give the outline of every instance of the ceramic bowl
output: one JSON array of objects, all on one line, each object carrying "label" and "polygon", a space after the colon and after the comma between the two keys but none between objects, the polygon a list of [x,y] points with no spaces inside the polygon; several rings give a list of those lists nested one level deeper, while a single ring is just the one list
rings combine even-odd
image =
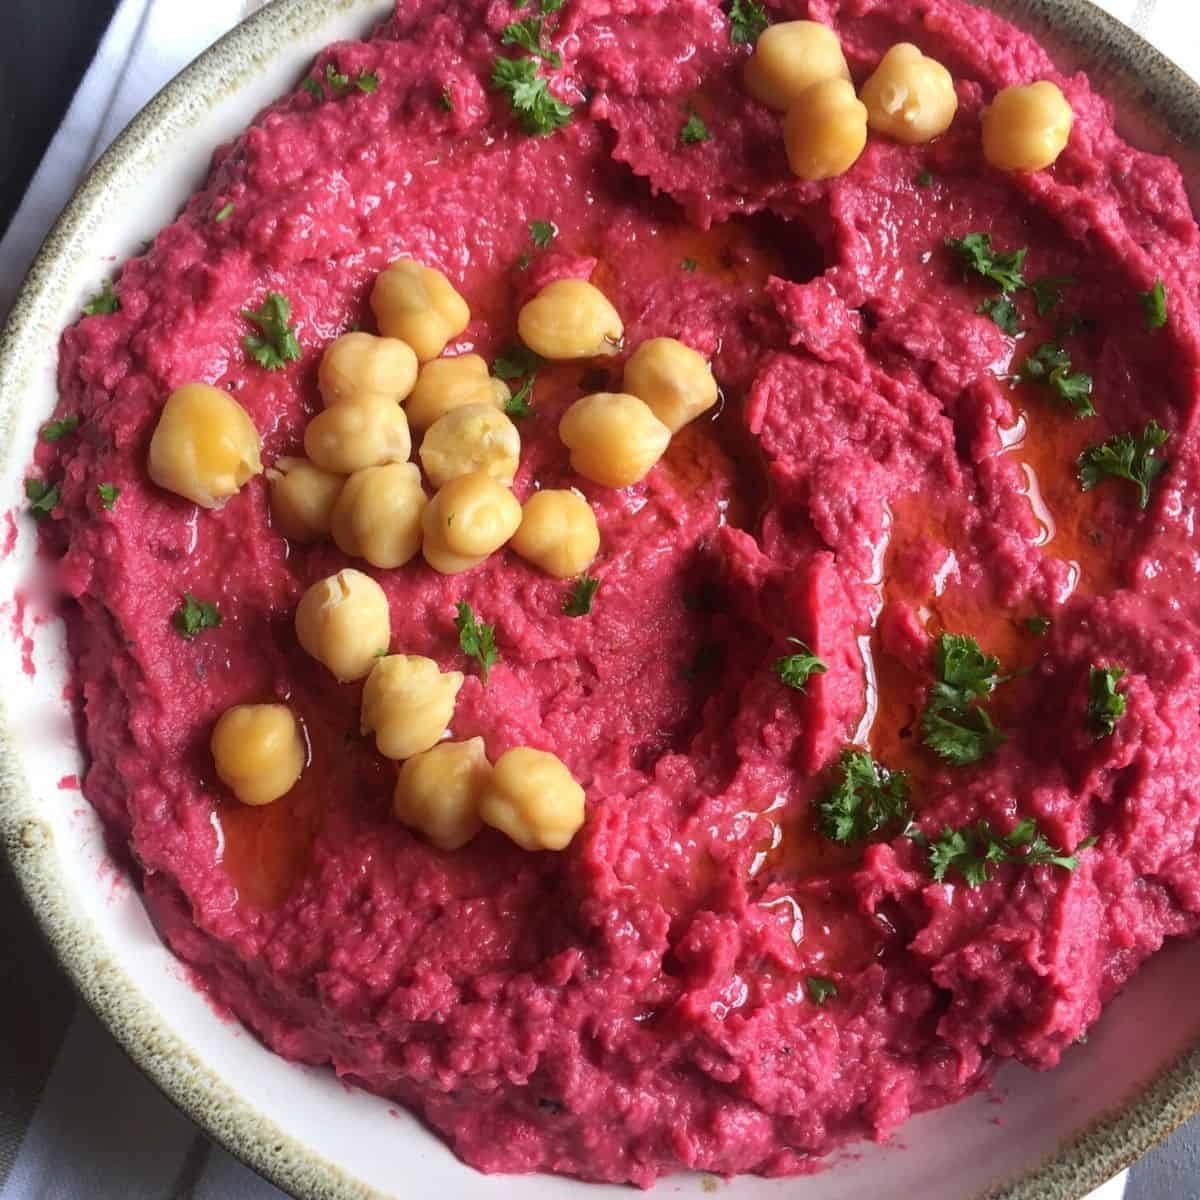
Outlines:
[{"label": "ceramic bowl", "polygon": [[[68,205],[36,261],[0,341],[0,504],[14,542],[0,561],[0,597],[18,634],[0,642],[0,839],[31,908],[70,978],[131,1056],[169,1096],[219,1142],[280,1186],[302,1197],[404,1197],[408,1200],[618,1199],[630,1192],[547,1177],[483,1177],[464,1166],[414,1119],[377,1097],[343,1087],[329,1071],[288,1064],[209,1006],[156,936],[135,891],[107,858],[98,821],[77,790],[65,790],[64,777],[81,774],[82,764],[64,691],[69,670],[60,623],[38,609],[34,531],[20,504],[22,481],[39,426],[52,409],[58,336],[102,278],[174,215],[205,172],[212,148],[237,134],[263,105],[296,82],[322,45],[364,34],[390,7],[386,0],[277,0],[210,49],[163,91],[114,143]],[[1076,1200],[1137,1156],[1200,1107],[1200,1008],[1188,1001],[1200,969],[1200,943],[1169,947],[1152,961],[1098,1023],[1087,1045],[1072,1049],[1053,1073],[1036,1074],[1011,1064],[999,1070],[994,1091],[911,1121],[890,1146],[859,1145],[837,1157],[830,1170],[800,1179],[739,1178],[720,1188],[727,1200],[846,1200],[860,1196],[954,1200],[995,1196]],[[1097,85],[1117,98],[1124,130],[1132,141],[1176,156],[1200,196],[1200,89],[1129,31],[1082,0],[992,0],[994,5],[1037,32],[1062,61],[1086,65]],[[671,1195],[701,1195],[716,1181],[682,1174],[657,1185]]]}]

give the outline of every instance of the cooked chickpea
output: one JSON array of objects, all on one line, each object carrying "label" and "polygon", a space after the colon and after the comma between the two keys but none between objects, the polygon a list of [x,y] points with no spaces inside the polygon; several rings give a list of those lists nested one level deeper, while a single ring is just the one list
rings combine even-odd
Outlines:
[{"label": "cooked chickpea", "polygon": [[479,802],[480,815],[485,823],[501,831],[526,850],[563,850],[585,821],[585,793],[563,762],[553,754],[525,747],[518,747],[505,752],[496,762]]},{"label": "cooked chickpea", "polygon": [[434,660],[419,656],[393,655],[378,659],[372,668],[363,692],[361,726],[363,734],[375,732],[377,749],[386,757],[399,761],[431,749],[444,734],[453,715],[456,697],[465,676],[456,670],[442,674]]},{"label": "cooked chickpea", "polygon": [[512,540],[512,547],[518,554],[550,575],[561,579],[578,575],[592,563],[599,549],[600,538],[595,515],[585,498],[577,492],[569,490],[543,490],[533,494],[524,505],[521,524]]},{"label": "cooked chickpea", "polygon": [[304,447],[309,458],[320,468],[330,472],[346,475],[374,466],[407,460],[411,452],[411,439],[405,412],[393,402],[366,404],[339,404],[320,413],[307,425],[304,438]]},{"label": "cooked chickpea", "polygon": [[1008,87],[999,92],[982,116],[982,143],[985,160],[1001,170],[1030,172],[1045,169],[1054,163],[1067,144],[1073,121],[1073,113],[1069,103],[1059,88],[1050,81],[1040,81],[1028,85]]},{"label": "cooked chickpea", "polygon": [[447,742],[409,758],[400,769],[394,794],[393,811],[399,822],[423,833],[428,840],[441,849],[451,851],[462,847],[480,832],[479,799],[492,771],[486,757],[483,738],[476,737],[463,742]]},{"label": "cooked chickpea", "polygon": [[395,338],[374,336],[368,333],[355,331],[342,335],[327,347],[322,357],[318,374],[320,392],[326,406],[344,403],[400,402],[410,394],[417,379],[418,365],[415,353],[406,343]]},{"label": "cooked chickpea", "polygon": [[671,432],[637,396],[621,393],[597,393],[582,398],[571,405],[561,419],[558,430],[560,438],[570,451],[571,465],[577,472],[593,482],[612,487],[624,487],[640,481],[659,460],[669,444]]},{"label": "cooked chickpea", "polygon": [[519,464],[520,438],[517,428],[505,414],[489,404],[474,404],[455,409],[438,419],[425,434],[419,453],[422,466],[432,485],[439,487],[457,477],[480,470],[505,486],[511,486]]},{"label": "cooked chickpea", "polygon": [[478,404],[487,404],[502,410],[512,393],[503,381],[490,376],[486,361],[477,354],[466,354],[447,358],[438,358],[421,366],[416,386],[405,407],[411,429],[419,433],[427,429],[443,416],[457,408]]},{"label": "cooked chickpea", "polygon": [[421,362],[436,358],[444,349],[447,343],[465,330],[470,320],[469,306],[442,272],[403,257],[393,263],[378,276],[372,292],[370,302],[380,328],[385,336],[402,340],[409,345]]},{"label": "cooked chickpea", "polygon": [[159,486],[205,508],[216,509],[263,469],[260,458],[261,443],[258,432],[248,414],[226,391],[201,383],[188,383],[172,392],[164,405],[150,443],[148,463],[149,476]]},{"label": "cooked chickpea", "polygon": [[457,574],[477,566],[509,540],[521,523],[521,506],[511,491],[483,472],[478,471],[452,480],[440,489],[425,509],[422,520],[424,557],[432,568],[442,574]]},{"label": "cooked chickpea", "polygon": [[518,316],[518,332],[525,345],[544,358],[552,360],[568,360],[616,354],[623,336],[623,324],[617,311],[600,290],[590,283],[579,279],[560,279],[547,285],[522,307]]},{"label": "cooked chickpea", "polygon": [[813,85],[798,98],[786,115],[783,129],[786,152],[792,172],[805,181],[817,181],[838,176],[847,171],[861,155],[867,141],[867,109],[856,97],[852,84],[842,79],[831,79]]},{"label": "cooked chickpea", "polygon": [[387,649],[391,637],[390,616],[387,598],[379,584],[368,575],[353,569],[344,569],[334,575],[316,582],[305,592],[296,611],[295,626],[300,645],[311,656],[324,664],[341,683],[367,676],[381,652]]},{"label": "cooked chickpea", "polygon": [[255,806],[268,804],[286,794],[299,779],[306,762],[306,746],[295,717],[287,706],[282,704],[237,705],[225,711],[216,723],[211,736],[210,748],[218,776],[242,803]]},{"label": "cooked chickpea", "polygon": [[421,515],[427,503],[418,468],[413,463],[393,463],[358,471],[347,480],[332,512],[331,529],[336,544],[347,555],[363,558],[380,569],[395,569],[412,559],[419,551],[421,539]]},{"label": "cooked chickpea", "polygon": [[917,46],[900,42],[889,49],[873,73],[862,86],[859,98],[866,107],[870,129],[905,143],[913,144],[927,142],[940,135],[950,126],[957,109],[957,98],[953,80],[948,70],[939,62],[923,54]]},{"label": "cooked chickpea", "polygon": [[804,90],[814,83],[829,79],[849,80],[850,74],[837,36],[830,28],[818,22],[800,20],[773,24],[761,34],[744,68],[744,80],[747,90],[760,102],[777,111],[785,112]]},{"label": "cooked chickpea", "polygon": [[701,354],[674,338],[658,337],[642,343],[625,365],[623,384],[626,391],[642,400],[672,434],[716,404],[718,397],[718,388],[708,363]]},{"label": "cooked chickpea", "polygon": [[285,538],[302,543],[312,543],[330,533],[332,514],[345,480],[343,476],[323,471],[304,459],[285,457],[277,459],[266,473],[270,488],[272,524]]}]

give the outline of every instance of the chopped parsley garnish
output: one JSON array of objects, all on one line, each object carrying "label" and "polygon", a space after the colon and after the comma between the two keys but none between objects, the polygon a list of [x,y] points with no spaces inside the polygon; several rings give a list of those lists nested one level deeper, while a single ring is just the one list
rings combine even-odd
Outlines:
[{"label": "chopped parsley garnish", "polygon": [[258,365],[270,370],[282,369],[287,362],[297,360],[301,354],[300,346],[290,325],[291,305],[287,297],[280,293],[270,291],[258,310],[242,310],[242,316],[257,326],[262,335],[248,334],[243,339],[243,346]]},{"label": "chopped parsley garnish", "polygon": [[561,66],[561,56],[557,51],[543,49],[542,41],[543,33],[543,17],[528,17],[523,20],[510,23],[503,31],[500,42],[504,45],[515,45],[527,51],[534,56],[541,59],[555,69]]},{"label": "chopped parsley garnish", "polygon": [[184,592],[182,598],[182,602],[171,618],[173,626],[180,635],[186,639],[191,640],[204,630],[219,627],[222,623],[222,617],[214,604],[198,601],[192,593]]},{"label": "chopped parsley garnish", "polygon": [[576,579],[563,603],[563,611],[565,615],[572,617],[579,617],[590,614],[595,596],[601,581],[584,573]]},{"label": "chopped parsley garnish", "polygon": [[798,652],[777,658],[773,664],[771,669],[785,685],[799,691],[803,692],[808,681],[814,673],[820,674],[826,672],[827,666],[820,658],[812,654],[808,646],[798,638],[790,637],[786,640],[799,648]]},{"label": "chopped parsley garnish", "polygon": [[979,306],[976,311],[981,314],[989,316],[996,325],[1005,333],[1010,336],[1016,336],[1020,330],[1020,321],[1019,312],[1006,294],[983,301]]},{"label": "chopped parsley garnish", "polygon": [[916,177],[914,181],[917,187],[926,188],[931,187],[934,181],[934,175],[927,169],[921,171]]},{"label": "chopped parsley garnish", "polygon": [[875,762],[869,751],[849,748],[843,750],[835,767],[832,786],[816,806],[819,831],[829,839],[842,844],[866,841],[889,828],[901,829],[907,824],[910,816],[908,775],[903,771],[892,771]]},{"label": "chopped parsley garnish", "polygon": [[1112,665],[1106,667],[1091,667],[1089,678],[1089,698],[1087,708],[1087,728],[1095,739],[1112,735],[1117,721],[1125,712],[1127,702],[1125,695],[1116,691],[1116,685],[1126,673],[1123,667]]},{"label": "chopped parsley garnish", "polygon": [[32,478],[25,480],[25,494],[28,501],[31,514],[36,518],[40,519],[50,514],[60,501],[60,489],[58,484],[50,484],[44,480]]},{"label": "chopped parsley garnish", "polygon": [[977,887],[989,881],[996,866],[1008,863],[1024,865],[1055,865],[1072,872],[1078,864],[1078,853],[1094,844],[1094,837],[1081,842],[1073,855],[1067,855],[1051,845],[1032,818],[1024,818],[1006,835],[997,834],[986,819],[958,831],[945,827],[942,834],[933,841],[914,836],[914,841],[926,847],[931,875],[936,882],[943,882],[950,869],[955,870],[970,887]]},{"label": "chopped parsley garnish", "polygon": [[679,141],[685,145],[693,145],[710,140],[711,135],[705,123],[699,115],[693,112],[688,117],[679,132]]},{"label": "chopped parsley garnish", "polygon": [[1161,278],[1156,278],[1155,283],[1150,291],[1139,292],[1139,299],[1142,307],[1146,332],[1152,332],[1163,327],[1167,320],[1166,291],[1165,286]]},{"label": "chopped parsley garnish", "polygon": [[356,78],[354,82],[358,90],[366,94],[372,94],[377,91],[379,84],[379,80],[377,72],[371,71],[362,71]]},{"label": "chopped parsley garnish", "polygon": [[113,290],[111,280],[105,280],[99,293],[94,294],[84,305],[82,311],[86,316],[103,315],[109,315],[120,310],[120,302]]},{"label": "chopped parsley garnish", "polygon": [[481,682],[486,686],[490,669],[498,660],[499,656],[496,648],[494,626],[478,622],[469,604],[460,600],[457,605],[457,615],[455,625],[458,631],[460,648],[465,654],[479,662]]},{"label": "chopped parsley garnish", "polygon": [[218,210],[213,219],[215,223],[222,223],[228,219],[234,211],[234,205],[232,201],[229,201]]},{"label": "chopped parsley garnish", "polygon": [[532,414],[531,400],[533,387],[536,375],[532,373],[511,396],[505,401],[504,410],[506,415],[514,419],[521,419]]},{"label": "chopped parsley garnish", "polygon": [[1048,632],[1052,624],[1051,619],[1043,616],[1032,616],[1025,619],[1024,624],[1025,628],[1032,636],[1039,637],[1045,636]]},{"label": "chopped parsley garnish", "polygon": [[439,99],[440,106],[447,112],[453,112],[455,107],[452,92],[450,86],[446,85],[441,91]]},{"label": "chopped parsley garnish", "polygon": [[102,508],[109,511],[113,510],[120,494],[120,489],[116,486],[110,483],[101,483],[97,485],[97,492]]},{"label": "chopped parsley garnish", "polygon": [[1077,474],[1083,492],[1090,490],[1107,477],[1126,479],[1137,487],[1139,494],[1139,507],[1144,510],[1149,504],[1151,482],[1168,466],[1167,461],[1155,453],[1167,442],[1169,434],[1152,418],[1140,434],[1117,434],[1101,444],[1085,449],[1077,458]]},{"label": "chopped parsley garnish", "polygon": [[1021,267],[1028,252],[1027,248],[1001,252],[993,248],[990,234],[978,232],[966,234],[962,239],[946,238],[945,245],[960,261],[965,271],[972,272],[996,284],[1004,294],[1025,287],[1025,281],[1021,273]]},{"label": "chopped parsley garnish", "polygon": [[1005,735],[994,726],[989,714],[980,702],[988,697],[1000,681],[998,659],[982,652],[975,638],[964,635],[941,633],[936,658],[936,681],[930,690],[922,719],[923,743],[944,759],[955,765],[967,765],[979,761],[1005,741]]},{"label": "chopped parsley garnish", "polygon": [[690,273],[694,273],[697,269],[698,263],[696,259],[691,257],[685,257],[681,262],[681,269]]},{"label": "chopped parsley garnish", "polygon": [[517,420],[532,414],[531,400],[540,360],[537,354],[518,344],[496,359],[493,365],[493,373],[495,377],[506,382],[523,377],[523,382],[505,403],[505,413]]},{"label": "chopped parsley garnish", "polygon": [[544,248],[552,242],[556,235],[557,231],[555,226],[552,222],[540,220],[534,220],[529,223],[529,228],[531,239],[537,248]]},{"label": "chopped parsley garnish", "polygon": [[325,74],[326,79],[330,86],[335,92],[347,90],[350,85],[350,78],[348,74],[338,72],[334,65],[331,63],[326,65]]},{"label": "chopped parsley garnish", "polygon": [[1057,399],[1071,408],[1078,419],[1097,415],[1091,400],[1093,384],[1091,376],[1081,372],[1072,373],[1069,352],[1061,346],[1053,343],[1042,343],[1026,358],[1019,371],[1018,378],[1023,381],[1045,383]]},{"label": "chopped parsley garnish", "polygon": [[1029,287],[1034,297],[1036,310],[1039,316],[1048,316],[1060,304],[1063,298],[1061,289],[1077,282],[1072,276],[1051,276],[1029,282]]},{"label": "chopped parsley garnish", "polygon": [[730,42],[734,45],[754,45],[769,23],[765,7],[754,0],[733,0],[729,11],[730,31]]},{"label": "chopped parsley garnish", "polygon": [[318,104],[324,100],[324,91],[319,81],[311,76],[305,79],[302,83],[302,87]]},{"label": "chopped parsley garnish", "polygon": [[41,439],[48,443],[53,443],[74,432],[78,429],[80,418],[77,414],[70,414],[66,417],[48,422],[41,427],[40,434]]},{"label": "chopped parsley garnish", "polygon": [[561,0],[541,0],[541,17],[532,17],[510,23],[503,31],[501,41],[503,45],[515,45],[527,51],[526,56],[518,58],[499,57],[495,60],[492,77],[492,86],[507,95],[514,115],[524,132],[543,137],[568,123],[573,115],[573,106],[557,97],[549,90],[548,80],[540,74],[539,60],[554,71],[561,66],[562,60],[558,52],[545,47],[545,17],[562,7]]},{"label": "chopped parsley garnish", "polygon": [[806,988],[809,999],[818,1006],[823,1006],[830,999],[837,998],[838,990],[833,980],[826,977],[809,975],[806,979]]}]

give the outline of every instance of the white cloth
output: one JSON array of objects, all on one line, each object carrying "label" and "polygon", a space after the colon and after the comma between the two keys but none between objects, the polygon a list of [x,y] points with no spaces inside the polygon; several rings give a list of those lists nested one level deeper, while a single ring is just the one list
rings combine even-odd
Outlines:
[{"label": "white cloth", "polygon": [[[282,1200],[281,1193],[205,1140],[130,1064],[89,1012],[79,1010],[72,1021],[0,1193],[0,1200],[99,1200],[119,1196],[132,1200]],[[43,237],[85,170],[155,92],[206,47],[265,0],[206,0],[186,5],[186,20],[179,20],[183,0],[122,0],[95,57],[0,246],[0,316],[7,312],[21,280]],[[1103,7],[1147,36],[1194,76],[1200,79],[1200,45],[1196,0],[1098,0]],[[1122,1173],[1088,1200],[1120,1200],[1125,1194],[1127,1173]],[[1181,1197],[1144,1194],[1137,1200],[1177,1200]],[[104,1105],[94,1103],[99,1094],[110,1098]]]}]

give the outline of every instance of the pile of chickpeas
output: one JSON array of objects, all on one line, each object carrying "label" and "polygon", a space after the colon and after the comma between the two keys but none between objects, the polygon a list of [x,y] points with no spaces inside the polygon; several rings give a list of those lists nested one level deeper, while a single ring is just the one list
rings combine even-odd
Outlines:
[{"label": "pile of chickpeas", "polygon": [[[760,103],[785,114],[783,130],[786,153],[794,175],[811,182],[843,175],[861,155],[870,131],[913,145],[930,141],[948,130],[957,110],[956,86],[947,68],[908,42],[892,46],[856,95],[837,34],[817,21],[794,21],[775,24],[763,32],[744,68],[745,87]],[[1005,171],[1037,171],[1052,165],[1067,144],[1074,114],[1057,85],[1043,81],[1001,89],[982,116],[982,147],[986,161]]]},{"label": "pile of chickpeas", "polygon": [[[446,576],[469,571],[506,545],[546,574],[565,580],[586,570],[600,550],[599,526],[587,498],[574,489],[537,490],[521,505],[511,490],[520,459],[520,433],[504,411],[511,392],[476,354],[441,357],[448,343],[466,331],[470,308],[442,272],[403,258],[378,275],[370,300],[381,334],[350,332],[336,339],[323,353],[317,378],[324,407],[304,431],[305,458],[279,458],[267,472],[273,524],[286,538],[308,544],[330,535],[344,553],[384,570],[398,569],[420,553],[432,569]],[[489,763],[482,738],[445,742],[464,676],[420,655],[392,654],[389,602],[378,581],[348,567],[306,589],[295,614],[297,641],[341,683],[365,679],[360,722],[383,756],[401,763],[392,807],[397,818],[443,850],[457,849],[490,824],[527,850],[563,850],[584,822],[584,792],[555,754],[518,746]],[[601,486],[626,487],[643,479],[664,453],[674,432],[716,404],[718,388],[705,357],[676,339],[658,336],[641,344],[626,362],[622,392],[585,395],[566,410],[557,429],[575,471]],[[154,482],[207,508],[217,508],[262,470],[258,432],[246,412],[226,391],[191,382],[170,395],[151,441],[149,467]],[[218,775],[240,801],[253,805],[269,803],[290,791],[302,774],[307,754],[302,728],[288,705],[238,705],[221,715],[210,744]],[[605,295],[586,280],[561,279],[547,285],[520,309],[517,329],[526,347],[547,361],[588,359],[618,353],[625,337],[621,318]],[[419,439],[419,466],[410,461],[414,433]]]}]

